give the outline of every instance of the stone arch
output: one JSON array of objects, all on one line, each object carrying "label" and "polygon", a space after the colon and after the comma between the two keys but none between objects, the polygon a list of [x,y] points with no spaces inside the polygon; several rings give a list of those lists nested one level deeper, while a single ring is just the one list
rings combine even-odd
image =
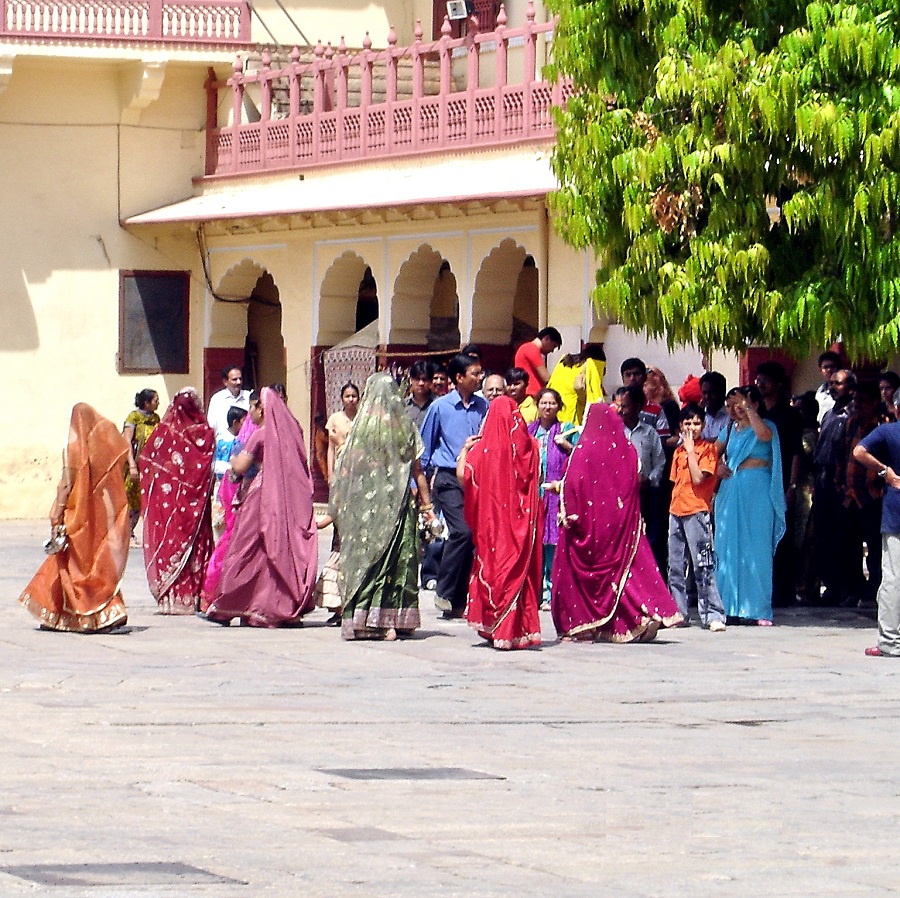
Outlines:
[{"label": "stone arch", "polygon": [[249,299],[259,281],[266,273],[265,267],[247,257],[227,270],[215,288],[215,295],[223,300],[214,299],[211,306],[208,345],[219,347],[243,347],[246,337],[247,315],[245,301]]},{"label": "stone arch", "polygon": [[[538,270],[525,248],[511,238],[505,238],[483,259],[476,277],[472,300],[472,322],[470,339],[474,342],[498,345],[510,343],[513,333],[513,318],[521,282],[521,296],[530,296],[530,284],[537,285]],[[523,279],[523,269],[527,266],[529,270]],[[531,259],[530,264],[526,266],[526,259]]]},{"label": "stone arch", "polygon": [[287,374],[284,342],[282,332],[282,309],[279,290],[271,274],[267,272],[257,280],[249,297],[247,308],[247,331],[245,351],[245,365],[250,383],[256,388],[273,383],[285,383]]},{"label": "stone arch", "polygon": [[322,280],[319,291],[318,316],[315,342],[322,346],[331,346],[352,335],[356,329],[357,311],[362,285],[368,271],[371,277],[371,270],[365,259],[349,249],[336,259],[327,270]]},{"label": "stone arch", "polygon": [[511,340],[512,345],[515,346],[533,339],[539,331],[539,274],[534,258],[530,254],[525,256],[516,284],[516,288],[513,302]]},{"label": "stone arch", "polygon": [[[459,316],[456,280],[446,259],[428,243],[422,243],[402,264],[394,283],[389,334],[389,342],[397,344],[427,345],[431,348],[456,348],[459,344]],[[447,336],[450,331],[455,331],[455,337]]]}]

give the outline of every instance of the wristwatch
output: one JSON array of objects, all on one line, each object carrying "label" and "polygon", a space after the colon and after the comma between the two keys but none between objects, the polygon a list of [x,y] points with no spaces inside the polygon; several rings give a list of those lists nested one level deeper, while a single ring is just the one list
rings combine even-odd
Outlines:
[{"label": "wristwatch", "polygon": [[881,477],[879,478],[885,479],[887,475],[889,469],[887,466],[877,472],[877,476]]}]

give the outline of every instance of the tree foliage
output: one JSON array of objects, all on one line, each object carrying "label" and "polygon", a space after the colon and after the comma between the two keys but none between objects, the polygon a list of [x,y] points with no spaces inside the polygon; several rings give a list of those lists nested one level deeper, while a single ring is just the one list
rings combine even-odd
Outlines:
[{"label": "tree foliage", "polygon": [[561,187],[552,199],[560,234],[575,247],[593,247],[602,259],[593,299],[630,329],[644,329],[675,344],[695,342],[706,348],[744,349],[749,341],[779,346],[802,355],[843,338],[850,355],[874,357],[900,347],[900,16],[897,0],[871,0],[801,3],[770,0],[548,0],[552,10],[560,15],[551,74],[573,78],[578,93],[557,113],[558,137],[553,163]]}]

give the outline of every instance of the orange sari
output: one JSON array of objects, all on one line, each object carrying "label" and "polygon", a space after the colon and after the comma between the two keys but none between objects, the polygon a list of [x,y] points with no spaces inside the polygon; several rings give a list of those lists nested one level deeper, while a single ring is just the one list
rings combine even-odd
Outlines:
[{"label": "orange sari", "polygon": [[128,557],[130,527],[126,494],[121,472],[128,453],[128,445],[114,424],[82,402],[73,407],[68,443],[65,453],[63,479],[69,491],[64,514],[69,543],[64,550],[48,557],[18,600],[48,629],[77,632],[95,632],[125,625],[127,614],[119,586]]}]

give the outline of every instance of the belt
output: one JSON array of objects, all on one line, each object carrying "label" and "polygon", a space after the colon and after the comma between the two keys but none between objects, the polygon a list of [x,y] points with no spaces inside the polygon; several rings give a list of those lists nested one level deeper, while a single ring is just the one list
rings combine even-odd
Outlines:
[{"label": "belt", "polygon": [[438,472],[444,472],[449,473],[455,476],[457,468],[453,467],[437,467],[436,470]]}]

